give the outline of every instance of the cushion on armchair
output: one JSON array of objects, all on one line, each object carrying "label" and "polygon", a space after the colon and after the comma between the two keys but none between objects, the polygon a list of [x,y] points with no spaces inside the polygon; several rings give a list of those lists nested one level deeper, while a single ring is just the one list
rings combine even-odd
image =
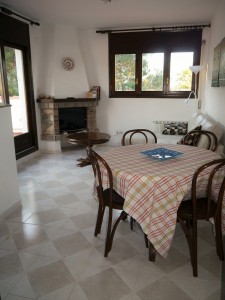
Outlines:
[{"label": "cushion on armchair", "polygon": [[[186,139],[185,145],[188,145],[193,146],[193,142],[195,137],[197,134],[198,133],[192,133],[194,134],[190,134],[188,137],[188,139]],[[178,140],[177,144],[184,144],[184,141],[185,137],[183,137],[179,142]],[[201,130],[202,128],[202,126],[200,125],[198,126],[191,130]]]},{"label": "cushion on armchair", "polygon": [[[190,119],[190,120],[188,123],[188,131],[190,131],[196,129],[196,127],[201,125],[201,130],[212,131],[216,136],[219,144],[223,133],[223,129],[221,125],[209,116],[205,114],[199,113],[194,113]],[[207,137],[203,135],[204,136],[201,136],[199,141],[198,143],[198,147],[200,147],[205,148],[208,142],[207,141]],[[220,149],[220,153],[221,151],[221,147],[219,147]]]}]

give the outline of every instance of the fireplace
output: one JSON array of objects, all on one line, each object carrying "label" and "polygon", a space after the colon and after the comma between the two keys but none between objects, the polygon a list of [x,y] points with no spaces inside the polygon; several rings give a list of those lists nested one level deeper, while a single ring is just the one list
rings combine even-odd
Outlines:
[{"label": "fireplace", "polygon": [[76,132],[80,130],[84,130],[87,129],[87,117],[86,108],[84,107],[75,107],[73,108],[60,108],[58,109],[59,119],[59,128],[60,134]]},{"label": "fireplace", "polygon": [[[37,99],[41,114],[41,126],[42,130],[41,139],[50,141],[65,140],[67,136],[67,132],[75,131],[82,129],[86,129],[93,132],[98,131],[96,124],[96,107],[98,104],[98,99],[80,98],[69,98],[61,99],[50,98],[46,99]],[[71,126],[76,128],[60,128],[60,124],[62,127],[62,118],[64,118],[66,113],[72,124]],[[78,117],[72,117],[74,113]]]}]

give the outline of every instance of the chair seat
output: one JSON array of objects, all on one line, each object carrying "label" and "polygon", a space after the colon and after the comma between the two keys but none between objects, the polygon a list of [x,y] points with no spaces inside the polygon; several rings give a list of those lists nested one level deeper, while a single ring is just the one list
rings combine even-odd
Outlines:
[{"label": "chair seat", "polygon": [[[118,194],[115,190],[113,190],[112,199],[112,203],[113,201],[112,205],[114,206],[118,206],[116,207],[120,206],[122,210],[122,208],[124,203],[124,198]],[[103,191],[104,198],[106,202],[105,204],[108,206],[109,205],[108,201],[109,199],[110,189],[108,188]]]},{"label": "chair seat", "polygon": [[[193,209],[192,200],[185,200],[187,201],[182,201],[178,209],[178,213],[177,211],[178,216],[184,219],[188,220],[193,218]],[[199,198],[198,200],[197,198],[196,213],[196,218],[200,220],[205,220],[207,217],[207,199],[205,198]],[[213,217],[215,215],[216,209],[216,202],[215,204],[212,200],[211,205],[209,218]]]}]

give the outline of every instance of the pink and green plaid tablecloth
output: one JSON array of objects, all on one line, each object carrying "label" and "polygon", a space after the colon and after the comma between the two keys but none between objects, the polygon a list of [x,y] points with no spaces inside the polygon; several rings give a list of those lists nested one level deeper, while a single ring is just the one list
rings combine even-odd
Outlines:
[{"label": "pink and green plaid tablecloth", "polygon": [[[190,193],[191,182],[194,171],[200,166],[210,160],[221,158],[217,153],[197,147],[186,146],[182,145],[160,144],[149,144],[145,145],[134,145],[114,148],[105,152],[102,156],[107,162],[113,171],[114,188],[121,196],[125,198],[124,210],[139,223],[158,253],[165,258],[167,255],[172,241],[176,225],[177,210],[181,201]],[[161,147],[181,152],[184,154],[172,159],[162,161],[154,160],[139,153],[142,151],[154,149]],[[200,192],[205,190],[208,174],[205,173],[198,189]],[[225,231],[225,202],[224,200],[222,216],[224,233]],[[108,184],[107,176],[103,173],[103,183],[106,188]]]}]

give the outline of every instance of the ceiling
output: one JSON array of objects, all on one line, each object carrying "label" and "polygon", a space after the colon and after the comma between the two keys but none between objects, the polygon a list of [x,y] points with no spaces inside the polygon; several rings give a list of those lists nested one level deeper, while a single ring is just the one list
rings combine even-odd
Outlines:
[{"label": "ceiling", "polygon": [[172,25],[191,24],[210,23],[211,19],[218,4],[222,0],[113,0],[109,3],[104,3],[103,0],[15,0],[0,0],[0,5],[9,9],[15,12],[40,23],[72,24],[81,29],[98,29],[146,27],[157,25]]}]

